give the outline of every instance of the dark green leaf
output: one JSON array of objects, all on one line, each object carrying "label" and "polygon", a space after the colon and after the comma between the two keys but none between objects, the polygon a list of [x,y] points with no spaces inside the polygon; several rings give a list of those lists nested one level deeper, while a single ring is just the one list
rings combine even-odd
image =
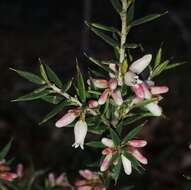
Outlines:
[{"label": "dark green leaf", "polygon": [[105,144],[104,146],[100,141],[92,141],[87,143],[86,144],[86,145],[91,147],[98,148],[105,148]]},{"label": "dark green leaf", "polygon": [[126,137],[124,138],[122,143],[125,144],[130,140],[134,138],[142,129],[145,124],[144,122],[143,124],[142,124],[139,126],[130,131]]},{"label": "dark green leaf", "polygon": [[70,102],[68,101],[64,101],[60,103],[61,104],[56,105],[54,109],[44,117],[44,119],[38,124],[40,125],[46,122],[52,118],[56,115],[61,111],[62,111],[64,107],[74,105]]},{"label": "dark green leaf", "polygon": [[122,164],[120,155],[117,160],[117,164],[114,166],[113,171],[113,175],[112,176],[115,181],[115,185],[116,184],[119,178],[121,171]]},{"label": "dark green leaf", "polygon": [[93,32],[102,39],[108,44],[115,48],[118,48],[118,44],[117,41],[116,41],[112,38],[104,33],[100,30],[95,28],[96,27],[93,27],[86,22],[86,24],[90,29],[92,32]]},{"label": "dark green leaf", "polygon": [[10,69],[16,72],[22,77],[36,84],[44,84],[45,83],[42,78],[39,77],[39,76],[32,73],[20,70],[12,69],[12,68]]},{"label": "dark green leaf", "polygon": [[50,94],[49,90],[48,90],[44,87],[36,90],[35,90],[32,92],[26,95],[20,97],[15,100],[11,101],[14,102],[25,101],[29,101],[39,99],[46,96],[46,95]]},{"label": "dark green leaf", "polygon": [[69,81],[65,83],[67,84],[64,84],[62,90],[63,88],[63,92],[68,92],[66,91],[70,90],[71,86],[72,88],[73,78]]},{"label": "dark green leaf", "polygon": [[120,0],[110,0],[113,7],[116,11],[120,14],[122,10],[122,7],[120,3]]},{"label": "dark green leaf", "polygon": [[62,83],[56,74],[48,65],[44,64],[44,68],[46,69],[46,73],[48,77],[49,81],[53,82],[58,88],[62,88],[63,84]]},{"label": "dark green leaf", "polygon": [[4,148],[0,151],[0,160],[6,159],[5,158],[9,152],[11,148],[13,140],[10,140],[8,144],[6,144]]},{"label": "dark green leaf", "polygon": [[106,31],[116,33],[120,33],[116,28],[109,26],[104,25],[97,23],[90,23],[88,24],[95,28]]},{"label": "dark green leaf", "polygon": [[159,49],[156,56],[155,61],[154,67],[156,67],[161,63],[162,53],[162,48],[159,48]]},{"label": "dark green leaf", "polygon": [[47,96],[40,98],[45,101],[53,104],[57,104],[61,102],[63,99],[63,97],[54,95],[47,95]]},{"label": "dark green leaf", "polygon": [[79,95],[80,98],[82,102],[85,102],[86,100],[86,91],[83,77],[79,67],[77,63],[76,67],[77,69],[77,87]]},{"label": "dark green leaf", "polygon": [[127,22],[129,23],[133,21],[134,17],[134,1],[129,8],[127,14],[127,19],[128,21]]},{"label": "dark green leaf", "polygon": [[40,64],[40,71],[41,75],[46,82],[49,83],[49,82],[46,72],[45,68],[43,64]]},{"label": "dark green leaf", "polygon": [[140,47],[140,45],[139,44],[131,43],[127,43],[126,45],[125,43],[125,48],[130,49],[135,49]]},{"label": "dark green leaf", "polygon": [[182,62],[178,63],[170,64],[164,69],[167,70],[172,69],[173,68],[184,65],[186,62]]},{"label": "dark green leaf", "polygon": [[134,27],[140,25],[154,20],[168,13],[169,12],[165,12],[162,14],[152,14],[144,17],[136,20],[131,23],[130,26],[130,27]]},{"label": "dark green leaf", "polygon": [[116,146],[120,145],[120,139],[117,133],[111,128],[110,129],[110,134],[113,141]]},{"label": "dark green leaf", "polygon": [[[21,189],[16,186],[16,185],[9,181],[4,180],[0,178],[0,183],[7,187],[11,190],[19,190]],[[1,190],[2,190],[2,189],[1,188]]]}]

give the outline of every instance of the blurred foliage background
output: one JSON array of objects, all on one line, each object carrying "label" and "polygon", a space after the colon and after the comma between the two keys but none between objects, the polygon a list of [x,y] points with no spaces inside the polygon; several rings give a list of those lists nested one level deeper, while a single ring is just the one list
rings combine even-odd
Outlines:
[{"label": "blurred foliage background", "polygon": [[[74,179],[79,168],[85,168],[86,164],[96,160],[99,156],[96,151],[87,148],[84,152],[70,148],[73,141],[73,132],[69,129],[56,129],[54,126],[54,121],[39,127],[38,123],[42,117],[52,109],[51,105],[41,102],[19,103],[11,103],[10,100],[27,92],[33,89],[33,85],[25,81],[9,70],[10,67],[30,71],[37,71],[39,66],[38,59],[39,57],[53,68],[63,80],[69,79],[75,72],[75,58],[78,57],[81,66],[85,71],[88,66],[82,52],[85,51],[95,55],[107,58],[112,56],[110,48],[87,30],[84,24],[84,19],[99,22],[110,25],[120,26],[119,19],[110,4],[109,0],[77,0],[64,1],[59,0],[55,1],[41,0],[0,0],[0,102],[0,145],[2,146],[9,141],[12,136],[15,139],[10,156],[15,156],[18,162],[23,162],[27,168],[32,162],[37,169],[46,168],[50,168],[56,171],[67,171],[72,181]],[[165,113],[168,119],[154,119],[150,121],[149,126],[142,132],[141,136],[148,140],[149,144],[144,154],[149,158],[150,162],[143,175],[140,176],[136,174],[130,177],[123,176],[121,183],[126,185],[137,184],[135,189],[150,190],[190,190],[191,183],[184,178],[182,174],[191,175],[191,151],[188,146],[191,141],[190,93],[191,83],[190,77],[191,69],[190,63],[191,45],[191,2],[187,0],[157,0],[151,1],[147,0],[137,1],[135,17],[137,18],[152,13],[160,13],[168,10],[169,14],[154,22],[138,27],[131,32],[129,36],[130,41],[135,42],[142,43],[146,53],[150,52],[155,53],[160,46],[162,41],[165,52],[164,56],[172,57],[177,61],[188,61],[188,63],[184,66],[162,75],[158,80],[158,84],[165,84],[170,87],[170,91],[163,102]],[[88,138],[92,138],[90,134]]]}]

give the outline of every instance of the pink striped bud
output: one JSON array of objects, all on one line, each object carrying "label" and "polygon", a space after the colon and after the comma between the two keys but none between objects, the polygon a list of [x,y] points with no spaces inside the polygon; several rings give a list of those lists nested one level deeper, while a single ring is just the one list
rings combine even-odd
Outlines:
[{"label": "pink striped bud", "polygon": [[140,162],[145,165],[148,164],[148,160],[136,149],[129,150],[129,152]]},{"label": "pink striped bud", "polygon": [[68,125],[74,121],[78,115],[76,114],[74,110],[69,110],[63,117],[56,122],[55,126],[59,128],[63,127]]},{"label": "pink striped bud", "polygon": [[111,90],[115,90],[117,87],[118,82],[117,81],[116,79],[110,79],[109,82],[109,87]]},{"label": "pink striped bud", "polygon": [[92,109],[93,108],[94,108],[98,107],[99,103],[98,105],[98,101],[94,100],[89,100],[88,103],[88,107]]},{"label": "pink striped bud", "polygon": [[80,145],[81,149],[84,149],[84,142],[87,132],[87,123],[85,121],[79,120],[75,125],[74,129],[75,141],[75,142],[72,146],[76,148],[78,148]]},{"label": "pink striped bud", "polygon": [[117,91],[113,91],[112,94],[111,94],[114,101],[118,106],[121,106],[123,103],[123,101],[121,93],[118,89]]},{"label": "pink striped bud", "polygon": [[167,93],[169,90],[170,89],[166,86],[153,86],[151,87],[150,88],[151,92],[153,95],[157,95]]},{"label": "pink striped bud", "polygon": [[138,147],[143,147],[147,145],[147,141],[143,140],[130,140],[129,142],[128,140],[128,145],[129,145],[133,147],[140,148]]},{"label": "pink striped bud", "polygon": [[123,155],[121,155],[122,162],[124,170],[127,175],[130,175],[132,172],[132,168],[130,160],[128,159]]},{"label": "pink striped bud", "polygon": [[137,98],[144,99],[145,95],[144,93],[144,89],[142,85],[138,84],[134,86],[133,85],[132,89],[135,94]]},{"label": "pink striped bud", "polygon": [[87,169],[85,170],[81,170],[79,171],[80,175],[86,179],[91,180],[94,176],[93,172]]},{"label": "pink striped bud", "polygon": [[92,79],[92,82],[95,87],[98,88],[104,89],[108,87],[108,81],[103,79]]},{"label": "pink striped bud", "polygon": [[109,167],[110,162],[112,158],[112,154],[108,154],[108,156],[107,154],[103,161],[101,165],[100,171],[102,172],[106,171]]},{"label": "pink striped bud", "polygon": [[104,102],[106,102],[109,95],[109,91],[107,88],[101,95],[98,101],[99,105],[102,105],[106,103]]},{"label": "pink striped bud", "polygon": [[102,144],[103,144],[108,147],[111,148],[115,147],[114,146],[114,144],[112,140],[108,138],[102,138],[101,140]]}]

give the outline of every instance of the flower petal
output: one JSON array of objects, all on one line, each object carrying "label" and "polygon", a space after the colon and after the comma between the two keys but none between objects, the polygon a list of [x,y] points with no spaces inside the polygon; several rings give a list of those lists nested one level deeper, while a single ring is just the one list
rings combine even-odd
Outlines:
[{"label": "flower petal", "polygon": [[89,100],[88,103],[88,107],[90,108],[94,108],[98,107],[99,103],[98,105],[98,101],[94,100]]},{"label": "flower petal", "polygon": [[151,54],[147,54],[149,55],[146,55],[136,61],[132,63],[129,69],[131,71],[137,74],[140,74],[150,63],[152,59],[152,55]]},{"label": "flower petal", "polygon": [[101,165],[100,170],[102,172],[106,171],[109,167],[110,162],[112,158],[112,154],[107,154],[109,155],[106,155]]},{"label": "flower petal", "polygon": [[142,85],[140,84],[138,84],[134,86],[133,85],[132,89],[135,94],[137,98],[142,99],[146,98],[145,97],[144,89]]},{"label": "flower petal", "polygon": [[145,104],[145,108],[149,110],[153,115],[154,116],[156,116],[157,117],[162,115],[162,109],[157,103],[153,102],[150,103],[146,105]]},{"label": "flower petal", "polygon": [[75,142],[72,146],[76,148],[78,148],[80,145],[81,149],[84,149],[84,142],[87,132],[87,123],[85,121],[79,120],[75,125],[74,129],[75,141]]},{"label": "flower petal", "polygon": [[145,165],[148,164],[148,160],[136,149],[133,149],[129,151],[138,161]]},{"label": "flower petal", "polygon": [[113,99],[115,103],[119,106],[123,104],[123,101],[121,93],[119,90],[115,90],[117,91],[113,91],[112,94],[111,94]]},{"label": "flower petal", "polygon": [[63,117],[56,122],[55,126],[59,128],[69,125],[71,123],[76,119],[77,115],[74,111],[68,111]]},{"label": "flower petal", "polygon": [[112,140],[108,138],[102,138],[101,140],[102,144],[103,144],[108,147],[111,148],[115,147],[114,146],[114,144]]},{"label": "flower petal", "polygon": [[166,86],[153,86],[151,87],[150,88],[151,92],[153,95],[157,95],[167,93],[169,90],[170,89]]},{"label": "flower petal", "polygon": [[147,145],[147,141],[143,140],[130,140],[129,142],[128,140],[128,145],[131,145],[129,146],[140,148],[138,147],[143,147]]},{"label": "flower petal", "polygon": [[112,91],[113,90],[117,88],[117,86],[118,83],[116,79],[110,79],[109,82],[109,87]]},{"label": "flower petal", "polygon": [[85,170],[81,170],[79,171],[80,175],[86,179],[90,180],[90,178],[91,180],[93,176],[93,172],[87,169]]},{"label": "flower petal", "polygon": [[105,103],[107,99],[109,94],[109,90],[107,88],[101,95],[98,101],[99,105],[101,105],[105,104]]},{"label": "flower petal", "polygon": [[130,160],[128,159],[123,155],[121,155],[122,162],[124,170],[127,175],[130,175],[132,172],[132,168]]},{"label": "flower petal", "polygon": [[126,72],[124,77],[124,81],[127,86],[135,86],[133,85],[137,84],[137,82],[138,76],[134,73],[129,71],[127,72]]}]

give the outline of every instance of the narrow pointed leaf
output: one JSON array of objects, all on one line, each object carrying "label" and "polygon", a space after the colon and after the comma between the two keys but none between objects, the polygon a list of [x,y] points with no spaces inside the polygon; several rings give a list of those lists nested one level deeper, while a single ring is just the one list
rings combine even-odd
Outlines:
[{"label": "narrow pointed leaf", "polygon": [[120,139],[117,133],[111,128],[110,129],[110,134],[113,141],[116,146],[120,145]]},{"label": "narrow pointed leaf", "polygon": [[127,14],[127,19],[128,21],[127,22],[129,23],[133,21],[134,17],[134,1],[129,8]]},{"label": "narrow pointed leaf", "polygon": [[170,64],[164,69],[166,70],[173,69],[173,68],[181,66],[185,64],[187,62],[181,62],[179,63]]},{"label": "narrow pointed leaf", "polygon": [[50,81],[54,83],[58,88],[62,88],[63,85],[61,81],[54,71],[48,66],[49,65],[44,64],[44,68],[46,69],[46,73],[49,80]]},{"label": "narrow pointed leaf", "polygon": [[112,176],[115,182],[116,185],[119,178],[121,171],[122,166],[121,157],[119,156],[117,160],[117,164],[115,165],[113,169],[113,173]]},{"label": "narrow pointed leaf", "polygon": [[133,21],[130,25],[130,27],[133,27],[138,26],[142,24],[145,24],[146,23],[154,20],[161,17],[162,16],[168,13],[169,12],[165,12],[162,14],[152,14],[139,19]]},{"label": "narrow pointed leaf", "polygon": [[145,124],[144,122],[143,124],[142,124],[139,126],[130,131],[126,137],[124,138],[122,143],[125,144],[130,140],[134,138],[142,129]]},{"label": "narrow pointed leaf", "polygon": [[50,94],[49,90],[48,90],[43,87],[44,88],[42,88],[35,90],[32,92],[26,95],[20,97],[15,100],[12,101],[14,102],[25,101],[29,101],[38,99],[46,96],[46,95]]},{"label": "narrow pointed leaf", "polygon": [[10,140],[8,144],[6,145],[5,146],[0,152],[0,160],[2,160],[6,157],[10,150],[12,145],[13,140]]},{"label": "narrow pointed leaf", "polygon": [[162,53],[162,48],[159,48],[159,49],[156,56],[155,61],[154,67],[156,67],[161,63]]},{"label": "narrow pointed leaf", "polygon": [[105,144],[104,146],[100,141],[93,141],[86,143],[87,146],[95,148],[105,148]]},{"label": "narrow pointed leaf", "polygon": [[77,88],[79,96],[82,102],[85,102],[86,100],[86,91],[83,77],[79,67],[77,63],[76,67],[77,69]]},{"label": "narrow pointed leaf", "polygon": [[86,24],[90,29],[92,32],[93,32],[102,39],[108,44],[115,48],[119,47],[118,46],[117,40],[116,42],[113,38],[112,38],[104,33],[100,30],[95,28],[96,27],[93,27],[86,22]]},{"label": "narrow pointed leaf", "polygon": [[67,82],[66,83],[65,85],[64,83],[62,90],[63,88],[63,92],[68,92],[66,91],[70,90],[71,86],[72,88],[73,78]]},{"label": "narrow pointed leaf", "polygon": [[122,7],[120,3],[120,0],[110,0],[111,3],[114,9],[120,14],[122,10]]},{"label": "narrow pointed leaf", "polygon": [[67,101],[64,101],[54,107],[54,109],[44,117],[44,119],[38,124],[40,125],[46,122],[52,118],[56,115],[63,110],[64,107],[74,105],[72,103]]},{"label": "narrow pointed leaf", "polygon": [[57,104],[61,102],[63,99],[63,97],[54,95],[48,95],[41,98],[41,99],[45,101],[53,104]]},{"label": "narrow pointed leaf", "polygon": [[43,64],[40,64],[40,71],[41,75],[46,82],[48,83],[49,81],[47,75],[46,70]]},{"label": "narrow pointed leaf", "polygon": [[32,73],[20,70],[12,69],[12,68],[10,69],[14,71],[22,77],[26,79],[31,82],[35,83],[36,84],[44,84],[45,83],[42,78],[41,78],[37,75]]}]

